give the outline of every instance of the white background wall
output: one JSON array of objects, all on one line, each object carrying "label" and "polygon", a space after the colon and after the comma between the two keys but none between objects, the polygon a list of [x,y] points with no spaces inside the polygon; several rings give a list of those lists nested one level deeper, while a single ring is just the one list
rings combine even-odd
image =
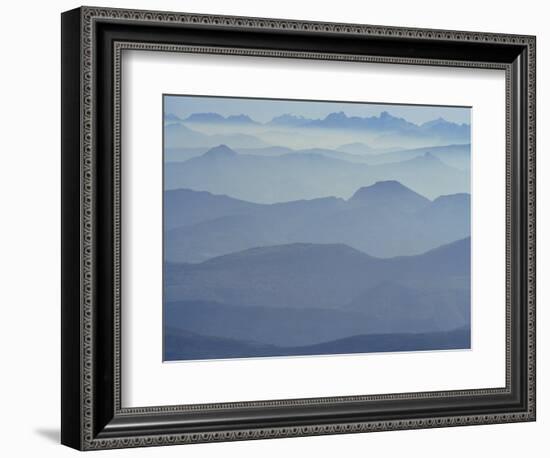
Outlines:
[{"label": "white background wall", "polygon": [[[78,6],[78,1],[6,2],[2,5],[0,91],[0,308],[2,315],[0,322],[0,430],[2,438],[0,452],[4,456],[69,456],[77,453],[59,445],[60,253],[60,12]],[[549,56],[550,34],[543,2],[535,0],[472,1],[450,2],[432,0],[374,2],[342,0],[328,2],[288,0],[267,2],[239,0],[158,0],[98,1],[94,4],[105,6],[255,16],[513,33],[535,34],[538,38],[538,355],[538,419],[537,423],[451,428],[427,430],[214,444],[105,452],[110,456],[174,456],[185,453],[189,457],[273,457],[309,454],[325,457],[359,454],[374,456],[463,457],[489,454],[500,457],[533,456],[546,456],[550,423],[549,368],[550,333],[544,331],[550,323],[547,307],[550,297],[548,278],[550,274],[549,231],[550,161],[547,156],[549,136],[545,128],[550,121],[550,98],[545,80],[550,80]]]}]

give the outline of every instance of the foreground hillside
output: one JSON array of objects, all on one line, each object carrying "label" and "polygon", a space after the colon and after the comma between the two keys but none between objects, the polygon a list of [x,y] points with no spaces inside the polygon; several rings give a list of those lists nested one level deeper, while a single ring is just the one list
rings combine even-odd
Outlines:
[{"label": "foreground hillside", "polygon": [[[217,341],[220,358],[231,349],[254,347],[253,355],[273,351],[279,354],[293,353],[290,347],[317,346],[319,352],[349,352],[355,343],[360,347],[371,338],[358,336],[386,335],[381,351],[397,348],[405,349],[414,342],[427,342],[420,347],[427,348],[444,338],[439,333],[449,333],[447,345],[458,342],[454,333],[458,330],[469,330],[470,316],[470,238],[429,251],[423,255],[385,259],[375,258],[344,245],[295,244],[250,249],[216,258],[197,264],[166,264],[164,325],[172,330],[165,343],[166,354],[175,355],[184,341],[208,342],[207,347],[215,351]],[[347,343],[333,342],[351,338]],[[227,339],[233,342],[228,346]]]}]

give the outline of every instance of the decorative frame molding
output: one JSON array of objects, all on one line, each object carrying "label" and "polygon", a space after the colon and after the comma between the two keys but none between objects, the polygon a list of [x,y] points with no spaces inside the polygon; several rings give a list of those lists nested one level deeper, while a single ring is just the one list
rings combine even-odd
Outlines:
[{"label": "decorative frame molding", "polygon": [[[63,14],[63,232],[63,294],[62,443],[83,450],[375,431],[526,421],[535,420],[535,73],[535,37],[528,36],[240,17],[219,16],[83,7]],[[134,408],[121,408],[120,397],[120,76],[121,54],[124,49],[316,59],[500,69],[506,71],[507,149],[507,196],[506,299],[507,305],[506,388],[490,389],[254,402]],[[317,423],[261,427],[239,427],[236,420],[218,429],[189,429],[182,419],[186,414],[209,415],[241,409],[311,408],[325,404],[346,407],[361,402],[442,399],[448,398],[469,400],[477,396],[514,398],[519,407],[500,412],[405,417],[351,421],[326,421]],[[138,42],[130,36],[117,37],[116,28],[148,28],[167,25],[177,36],[178,30],[236,31],[242,36],[256,32],[299,37],[332,37],[355,36],[362,40],[382,41],[390,52],[399,53],[390,44],[409,41],[427,49],[444,43],[457,52],[450,59],[427,55],[420,57],[281,49],[168,43],[161,40]],[[469,60],[462,49],[480,49],[481,54],[498,50],[496,59]],[[110,99],[113,116],[110,124],[98,122],[98,113],[105,101]],[[110,251],[108,269],[100,269],[98,254]],[[110,331],[112,341],[107,352],[98,349]],[[98,314],[108,313],[110,319],[99,328]],[[103,207],[113,215],[106,223],[100,218]],[[112,308],[104,312],[101,297],[112,301]],[[521,283],[512,287],[515,270],[520,270]],[[512,344],[512,339],[520,339],[522,354]],[[111,73],[109,84],[98,80]],[[111,190],[103,191],[103,184],[110,181]],[[100,149],[112,162],[99,155]]]}]

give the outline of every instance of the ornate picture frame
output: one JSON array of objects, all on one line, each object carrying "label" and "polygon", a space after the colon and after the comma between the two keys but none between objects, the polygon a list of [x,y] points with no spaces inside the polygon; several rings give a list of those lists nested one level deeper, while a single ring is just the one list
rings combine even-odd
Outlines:
[{"label": "ornate picture frame", "polygon": [[[528,36],[255,18],[82,7],[62,14],[62,444],[81,450],[87,450],[239,440],[515,422],[535,420],[535,101],[535,37]],[[125,407],[121,401],[121,269],[125,269],[121,261],[121,55],[124,50],[325,60],[504,70],[506,77],[506,387],[362,395],[142,407]]]}]

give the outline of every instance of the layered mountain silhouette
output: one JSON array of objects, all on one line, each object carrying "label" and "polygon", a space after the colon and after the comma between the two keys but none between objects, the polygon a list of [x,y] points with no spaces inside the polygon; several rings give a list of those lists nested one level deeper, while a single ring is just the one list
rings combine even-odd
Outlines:
[{"label": "layered mountain silhouette", "polygon": [[362,157],[362,161],[372,165],[397,162],[405,160],[409,160],[428,153],[439,159],[444,163],[460,170],[469,170],[470,166],[470,156],[471,144],[459,144],[451,145],[419,148],[413,149],[404,149],[378,154],[372,154]]},{"label": "layered mountain silhouette", "polygon": [[349,116],[342,112],[331,113],[322,119],[311,121],[300,126],[305,127],[325,128],[334,129],[347,129],[372,131],[386,135],[398,135],[411,138],[436,138],[457,141],[465,141],[469,142],[470,136],[470,128],[469,124],[457,124],[440,118],[418,125],[410,122],[402,118],[394,116],[384,110],[379,116],[364,117],[354,116]]},{"label": "layered mountain silhouette", "polygon": [[[219,113],[205,111],[182,115],[164,113],[163,148],[164,173],[163,218],[163,292],[164,360],[174,360],[432,350],[470,348],[470,125],[451,122],[441,117],[419,124],[384,111],[374,116],[356,116],[337,109],[317,119],[292,112],[295,106],[288,100],[261,112],[259,108],[241,113],[225,98]],[[269,121],[256,121],[254,113],[279,113]],[[190,105],[178,107],[171,101],[176,113],[188,113]],[[208,107],[216,107],[216,101],[210,100]]]},{"label": "layered mountain silhouette", "polygon": [[[339,159],[354,163],[358,163],[374,165],[400,162],[430,153],[447,165],[456,169],[467,171],[470,167],[470,144],[463,144],[418,148],[414,149],[392,148],[373,149],[362,143],[354,143],[341,146],[335,149],[323,148],[296,149],[280,146],[270,146],[258,148],[239,147],[234,150],[240,154],[262,156],[280,156],[288,154],[316,154],[335,159]],[[165,148],[165,162],[182,162],[192,158],[200,156],[209,150],[210,147],[195,147]]]},{"label": "layered mountain silhouette", "polygon": [[239,199],[261,203],[270,203],[303,199],[312,199],[324,195],[328,196],[349,197],[359,188],[379,181],[396,180],[431,199],[440,195],[468,192],[470,186],[469,173],[447,165],[430,152],[399,162],[373,165],[354,163],[320,154],[303,154],[295,153],[276,156],[264,156],[240,154],[225,145],[218,145],[200,156],[181,162],[165,162],[165,189],[187,188],[212,192],[216,194],[223,194]]},{"label": "layered mountain silhouette", "polygon": [[[441,117],[419,125],[393,115],[386,111],[382,111],[378,116],[349,116],[343,111],[329,113],[322,119],[313,119],[288,113],[277,116],[265,124],[266,126],[292,128],[314,128],[371,131],[388,134],[451,139],[469,141],[470,129],[469,124],[459,124],[448,121]],[[216,113],[209,112],[205,113],[194,113],[183,119],[169,113],[164,119],[171,121],[178,121],[188,124],[233,124],[256,125],[261,124],[244,114],[225,116]]]},{"label": "layered mountain silhouette", "polygon": [[374,258],[344,245],[295,244],[251,249],[212,259],[199,264],[165,264],[165,301],[164,322],[171,330],[165,340],[166,358],[185,359],[195,352],[194,359],[207,357],[200,348],[189,350],[186,345],[202,347],[213,357],[225,357],[297,354],[345,353],[360,351],[384,351],[439,348],[467,348],[469,344],[469,325],[470,239],[464,239],[418,256],[396,258],[385,260]]},{"label": "layered mountain silhouette", "polygon": [[[280,156],[288,154],[315,154],[324,156],[330,158],[345,160],[351,162],[368,162],[362,157],[357,154],[347,153],[343,151],[334,150],[326,148],[316,148],[296,149],[280,146],[266,146],[268,147],[256,148],[239,147],[234,149],[237,153],[245,155],[262,156]],[[182,148],[165,148],[165,161],[170,162],[182,162],[191,158],[200,156],[206,153],[211,148],[203,147],[186,147]]]},{"label": "layered mountain silhouette", "polygon": [[287,113],[275,117],[267,124],[274,126],[296,127],[300,127],[312,121],[304,116],[299,116]]},{"label": "layered mountain silhouette", "polygon": [[164,116],[164,122],[168,124],[173,123],[181,123],[182,121],[182,119],[178,116],[172,113],[165,113]]},{"label": "layered mountain silhouette", "polygon": [[419,126],[404,119],[393,116],[386,111],[381,112],[379,116],[362,117],[358,116],[349,116],[342,111],[329,113],[324,119],[312,120],[307,123],[308,127],[336,128],[339,129],[358,129],[375,130],[378,132],[412,131],[418,129]]},{"label": "layered mountain silhouette", "polygon": [[343,243],[365,253],[380,257],[418,254],[446,243],[466,237],[470,234],[470,194],[460,194],[438,197],[433,202],[396,181],[384,181],[360,188],[347,200],[331,197],[287,202],[267,205],[257,204],[210,193],[187,190],[166,190],[164,201],[165,225],[165,259],[170,262],[200,262],[210,258],[260,246],[305,242],[326,244]]},{"label": "layered mountain silhouette", "polygon": [[422,255],[384,259],[375,258],[343,244],[292,244],[254,248],[214,258],[199,264],[167,263],[165,270],[165,300],[170,301],[199,298],[214,302],[225,302],[246,306],[305,308],[339,308],[354,309],[352,302],[355,298],[381,283],[397,279],[402,286],[424,289],[429,288],[443,291],[468,286],[470,263],[470,239],[468,238],[430,251]]},{"label": "layered mountain silhouette", "polygon": [[165,230],[186,226],[190,226],[203,221],[214,220],[225,216],[245,214],[252,212],[261,208],[261,204],[256,204],[236,199],[221,195],[214,195],[208,192],[202,191],[194,191],[187,189],[179,189],[165,192],[164,197],[164,226]]},{"label": "layered mountain silhouette", "polygon": [[253,120],[248,116],[243,114],[235,115],[230,115],[226,117],[219,114],[210,112],[211,113],[194,113],[187,117],[182,120],[182,122],[187,123],[214,123],[243,124],[259,124]]},{"label": "layered mountain silhouette", "polygon": [[360,188],[349,200],[352,204],[356,204],[367,211],[381,211],[390,207],[393,211],[398,211],[408,213],[414,212],[427,206],[430,202],[427,198],[415,192],[396,181],[380,181],[371,186]]},{"label": "layered mountain silhouette", "polygon": [[[344,152],[361,155],[374,150],[401,147],[405,147],[470,143],[470,124],[451,122],[441,117],[421,124],[414,123],[385,111],[376,116],[351,116],[339,110],[318,119],[288,113],[279,115],[267,122],[259,122],[242,113],[226,116],[213,112],[193,113],[185,117],[180,117],[171,113],[165,113],[165,144],[170,148],[180,148],[201,146],[206,147],[215,146],[215,142],[228,144],[231,148],[260,148],[266,146],[278,146],[298,148],[312,147],[333,148]],[[321,133],[325,141],[319,141]],[[182,127],[192,130],[183,132]],[[338,148],[339,143],[344,146]]]},{"label": "layered mountain silhouette", "polygon": [[178,360],[198,360],[279,356],[343,354],[386,352],[397,352],[462,349],[470,347],[470,330],[466,328],[443,332],[419,333],[357,335],[319,344],[299,346],[279,346],[250,341],[202,335],[168,327],[165,333],[165,348],[164,359],[169,361]]}]

